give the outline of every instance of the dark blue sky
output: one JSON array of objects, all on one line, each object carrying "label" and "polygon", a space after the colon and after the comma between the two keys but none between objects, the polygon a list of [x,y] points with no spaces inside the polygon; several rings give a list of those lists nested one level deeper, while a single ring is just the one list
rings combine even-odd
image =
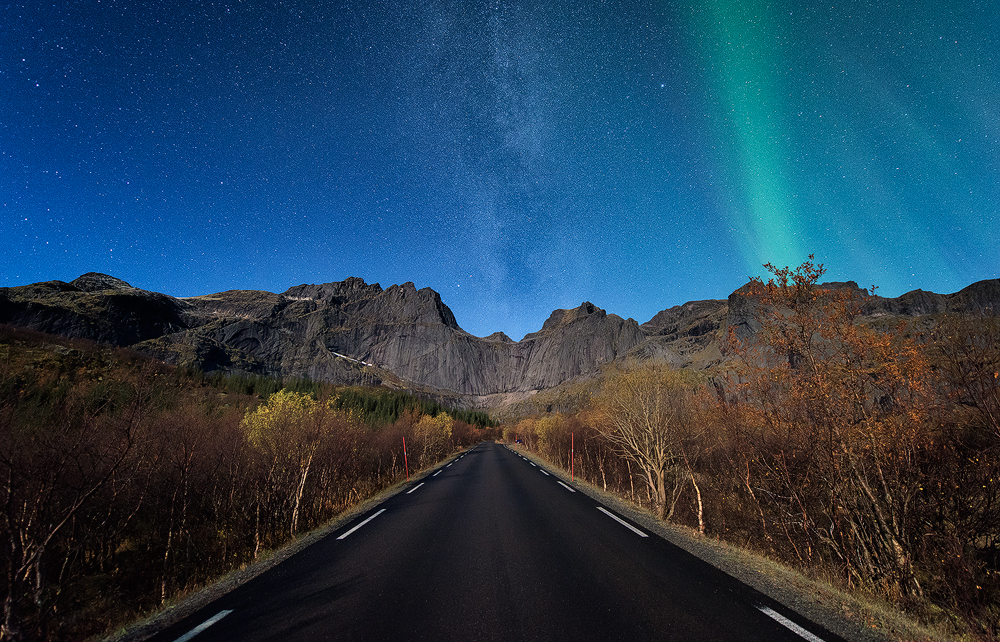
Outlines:
[{"label": "dark blue sky", "polygon": [[1000,277],[1000,5],[994,2],[776,2],[724,0],[677,2],[333,2],[58,0],[2,5],[0,19],[0,287],[104,271],[142,288],[184,297],[230,289],[284,290],[293,285],[360,277],[384,286],[407,281],[439,291],[464,329],[481,336],[500,329],[516,339],[539,328],[551,310],[589,302],[642,323],[661,310],[690,300],[725,297],[768,262],[795,266],[813,252],[834,280],[853,279],[890,297],[915,288],[952,293],[976,280]]}]

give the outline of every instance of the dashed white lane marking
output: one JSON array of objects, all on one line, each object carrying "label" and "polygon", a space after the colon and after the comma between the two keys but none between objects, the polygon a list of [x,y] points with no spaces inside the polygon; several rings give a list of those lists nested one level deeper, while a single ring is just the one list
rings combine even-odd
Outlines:
[{"label": "dashed white lane marking", "polygon": [[422,482],[410,490],[406,492],[406,494],[410,494],[417,490],[419,488],[424,485],[424,482]]},{"label": "dashed white lane marking", "polygon": [[378,511],[360,523],[341,535],[336,539],[342,540],[356,531],[378,516],[387,510],[383,508]]},{"label": "dashed white lane marking", "polygon": [[529,462],[532,466],[537,467],[537,465],[535,463],[531,462]]},{"label": "dashed white lane marking", "polygon": [[176,639],[175,642],[186,642],[198,634],[214,624],[233,611],[231,610],[223,610],[196,627],[184,635]]},{"label": "dashed white lane marking", "polygon": [[442,471],[443,473],[443,469],[442,469],[440,470],[439,470],[432,475],[432,477],[435,476],[439,475]]},{"label": "dashed white lane marking", "polygon": [[649,536],[642,531],[623,520],[616,515],[602,507],[598,506],[597,509],[613,519],[618,522],[622,525],[628,528],[640,536],[645,538]]},{"label": "dashed white lane marking", "polygon": [[454,462],[453,462],[451,463],[450,463],[446,466],[444,467],[446,468],[452,466]]},{"label": "dashed white lane marking", "polygon": [[563,487],[571,492],[577,492],[572,488],[560,481],[556,482]]},{"label": "dashed white lane marking", "polygon": [[541,472],[547,476],[549,476],[549,472],[548,474],[544,469],[539,468],[540,472]]},{"label": "dashed white lane marking", "polygon": [[767,615],[784,626],[810,642],[824,642],[824,640],[813,634],[766,606],[757,606],[758,610]]}]

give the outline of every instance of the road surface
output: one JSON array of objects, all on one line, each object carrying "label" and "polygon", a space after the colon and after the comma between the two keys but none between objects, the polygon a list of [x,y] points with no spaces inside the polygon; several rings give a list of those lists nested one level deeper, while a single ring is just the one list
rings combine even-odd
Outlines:
[{"label": "road surface", "polygon": [[803,619],[751,588],[626,519],[502,445],[484,442],[297,554],[157,635],[155,641],[283,640],[396,641],[418,640],[581,641],[594,640],[843,641],[838,637]]}]

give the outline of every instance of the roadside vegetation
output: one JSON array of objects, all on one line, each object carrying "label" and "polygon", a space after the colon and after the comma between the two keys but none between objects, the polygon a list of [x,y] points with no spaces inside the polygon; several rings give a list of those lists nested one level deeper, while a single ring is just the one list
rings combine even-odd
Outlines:
[{"label": "roadside vegetation", "polygon": [[753,279],[746,293],[761,326],[732,332],[726,344],[727,370],[698,375],[650,363],[635,363],[608,374],[586,408],[576,413],[533,415],[502,426],[504,438],[518,441],[578,476],[652,510],[662,518],[782,561],[858,594],[882,600],[956,638],[996,640],[1000,632],[1000,318],[942,315],[922,324],[859,321],[868,294],[847,288],[823,289],[818,283],[825,270],[810,259],[794,270],[767,265],[771,279]]},{"label": "roadside vegetation", "polygon": [[485,413],[451,412],[436,404],[399,392],[334,387],[304,380],[284,381],[274,378],[211,375],[167,367],[127,351],[0,326],[0,598],[3,604],[0,639],[78,640],[107,632],[264,555],[405,477],[406,472],[431,465],[457,449],[498,435]]},{"label": "roadside vegetation", "polygon": [[542,412],[497,426],[484,412],[456,411],[403,392],[255,376],[226,376],[168,367],[125,350],[0,326],[0,639],[78,640],[108,632],[262,557],[419,469],[483,439],[515,440],[579,477],[651,510],[663,519],[765,555],[861,595],[892,603],[906,613],[959,639],[996,640],[1000,632],[1000,318],[992,315],[862,320],[868,293],[819,285],[825,270],[810,259],[795,269],[766,266],[772,276],[743,289],[754,323],[734,328],[725,343],[725,369],[695,373],[648,361],[620,365],[578,385],[567,399],[547,400],[539,409],[582,408],[565,412]]}]

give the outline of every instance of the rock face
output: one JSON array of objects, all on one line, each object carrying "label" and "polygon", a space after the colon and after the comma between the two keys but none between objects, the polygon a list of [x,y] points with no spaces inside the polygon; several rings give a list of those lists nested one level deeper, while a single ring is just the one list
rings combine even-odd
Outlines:
[{"label": "rock face", "polygon": [[[903,317],[915,317],[946,313],[985,314],[1000,314],[1000,279],[978,281],[954,294],[938,294],[917,289],[894,298],[871,297],[863,307],[862,314],[868,317],[876,317],[889,315]],[[743,338],[756,332],[761,327],[758,318],[760,313],[755,304],[747,295],[750,283],[730,294],[728,301],[727,325],[735,330],[736,334]],[[851,289],[862,295],[864,293],[854,281],[824,283],[819,286],[828,289]]]},{"label": "rock face", "polygon": [[708,335],[720,329],[725,322],[725,317],[720,317],[719,313],[726,311],[728,302],[724,300],[706,300],[690,302],[664,310],[658,313],[649,321],[640,326],[643,332],[648,336],[663,336],[675,339],[682,337],[698,337]]},{"label": "rock face", "polygon": [[918,316],[948,312],[979,313],[990,311],[994,314],[1000,313],[1000,278],[976,282],[954,294],[937,294],[918,289],[906,293],[896,298],[888,298],[876,297],[866,308],[865,312],[872,315],[881,313],[905,316]]},{"label": "rock face", "polygon": [[0,322],[74,338],[84,338],[120,346],[125,346],[187,328],[186,313],[187,307],[183,302],[169,296],[137,289],[116,278],[89,272],[70,283],[53,281],[13,288],[0,288]]},{"label": "rock face", "polygon": [[629,354],[640,360],[657,359],[678,368],[687,367],[701,369],[718,363],[722,357],[719,346],[726,333],[728,305],[727,300],[705,300],[690,302],[661,311],[640,327],[648,339]]},{"label": "rock face", "polygon": [[46,332],[128,346],[169,363],[195,367],[205,370],[236,370],[349,383],[384,381],[387,376],[397,377],[411,385],[463,395],[480,396],[529,391],[552,387],[622,356],[645,339],[636,321],[609,314],[588,302],[572,310],[556,310],[539,331],[515,342],[501,332],[482,339],[464,332],[437,292],[408,283],[384,289],[356,278],[334,283],[295,286],[280,294],[258,291],[233,291],[182,299],[137,289],[116,278],[92,273],[69,283],[56,281],[0,290],[0,321]]},{"label": "rock face", "polygon": [[614,314],[610,315],[588,301],[577,308],[570,310],[557,310],[552,313],[539,332],[528,334],[519,342],[515,344],[519,349],[512,354],[523,366],[524,378],[532,384],[532,389],[548,388],[589,371],[602,364],[612,361],[641,343],[645,338],[637,322],[632,319],[624,320]]},{"label": "rock face", "polygon": [[[680,367],[705,368],[722,360],[718,345],[731,327],[744,337],[758,330],[757,314],[743,287],[724,300],[694,301],[662,311],[642,326],[632,319],[623,319],[586,302],[574,309],[555,310],[539,330],[515,342],[500,331],[482,339],[464,332],[437,292],[407,283],[386,288],[355,278],[333,283],[295,286],[280,294],[261,291],[231,291],[182,299],[134,288],[122,280],[91,272],[69,283],[54,281],[0,290],[0,322],[65,336],[91,339],[134,349],[167,362],[211,371],[222,370],[304,377],[340,383],[389,383],[462,398],[518,398],[595,372],[603,365],[623,358],[658,359]],[[955,294],[941,295],[917,290],[894,299],[872,298],[864,312],[869,315],[923,315],[949,311],[1000,310],[1000,279],[976,283]],[[858,288],[854,282],[827,284],[827,287]]]}]

